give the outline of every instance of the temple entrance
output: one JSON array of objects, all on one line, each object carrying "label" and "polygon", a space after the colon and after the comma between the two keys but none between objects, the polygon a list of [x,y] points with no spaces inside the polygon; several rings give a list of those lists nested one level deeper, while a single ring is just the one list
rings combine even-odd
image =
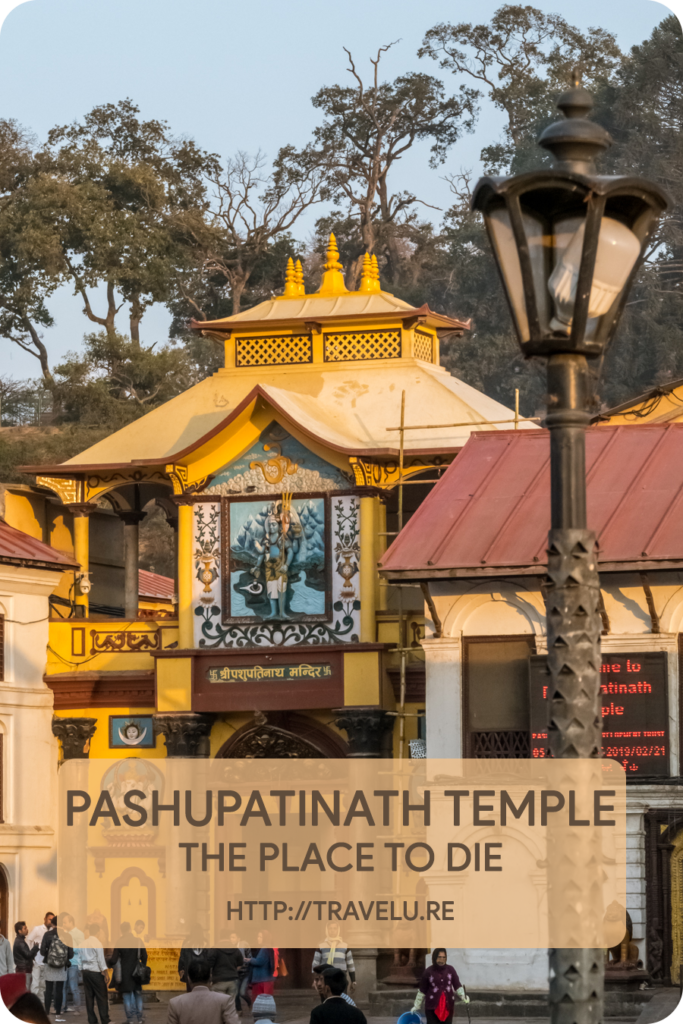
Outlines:
[{"label": "temple entrance", "polygon": [[[242,759],[259,758],[343,758],[348,756],[348,747],[341,737],[330,729],[306,715],[293,712],[256,712],[252,721],[236,731],[218,752],[217,757]],[[315,949],[282,949],[280,952],[285,962],[287,973],[276,980],[276,993],[301,989],[310,989],[312,985],[312,965]]]}]

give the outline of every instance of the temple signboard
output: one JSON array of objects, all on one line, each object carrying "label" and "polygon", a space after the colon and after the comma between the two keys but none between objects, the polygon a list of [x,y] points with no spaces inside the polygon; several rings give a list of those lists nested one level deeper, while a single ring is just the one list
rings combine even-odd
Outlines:
[{"label": "temple signboard", "polygon": [[[627,773],[627,778],[637,776],[669,776],[668,686],[667,652],[645,652],[617,653],[603,653],[601,669],[601,684],[603,739],[602,756],[620,761]],[[531,657],[530,674],[530,707],[531,757],[543,757],[547,755],[548,742],[547,731],[549,678],[546,673],[545,656]]]},{"label": "temple signboard", "polygon": [[300,663],[291,665],[267,666],[258,665],[238,666],[213,666],[207,670],[206,677],[210,683],[223,683],[246,682],[252,680],[273,680],[288,681],[308,678],[327,679],[333,676],[332,666],[328,663]]}]

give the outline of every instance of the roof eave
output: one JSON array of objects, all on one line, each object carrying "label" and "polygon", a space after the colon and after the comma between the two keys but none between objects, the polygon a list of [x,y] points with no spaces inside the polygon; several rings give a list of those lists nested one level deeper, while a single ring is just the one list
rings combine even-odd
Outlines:
[{"label": "roof eave", "polygon": [[334,314],[323,316],[300,316],[276,319],[235,320],[231,317],[213,321],[198,321],[193,318],[189,322],[190,329],[214,335],[223,334],[226,338],[238,330],[281,328],[297,324],[348,322],[366,319],[371,320],[383,319],[404,321],[414,319],[436,329],[461,334],[471,328],[471,319],[463,321],[432,312],[427,305],[411,309],[390,311]]}]

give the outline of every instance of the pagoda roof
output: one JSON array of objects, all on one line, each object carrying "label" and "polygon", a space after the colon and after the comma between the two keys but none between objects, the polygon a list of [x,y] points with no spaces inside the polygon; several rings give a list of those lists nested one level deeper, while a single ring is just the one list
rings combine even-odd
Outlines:
[{"label": "pagoda roof", "polygon": [[[389,369],[385,360],[329,364],[311,364],[223,369],[67,461],[57,465],[24,467],[27,472],[71,474],[93,469],[161,465],[184,459],[229,426],[252,405],[260,402],[308,436],[334,450],[354,456],[395,458],[398,454],[401,393],[406,392],[405,421],[407,425],[424,425],[426,429],[406,431],[404,449],[414,454],[458,451],[473,431],[489,429],[500,420],[509,426],[513,416],[509,409],[435,365],[404,359],[392,361]],[[533,425],[520,422],[520,430]]]},{"label": "pagoda roof", "polygon": [[316,294],[290,298],[278,297],[260,303],[254,307],[231,316],[211,321],[190,320],[191,328],[198,331],[225,332],[230,333],[235,330],[281,327],[314,322],[327,323],[348,320],[388,318],[405,321],[415,318],[437,330],[460,333],[469,328],[471,320],[464,321],[435,313],[426,305],[416,307],[387,292],[381,291],[373,293],[350,292],[346,294],[324,296]]}]

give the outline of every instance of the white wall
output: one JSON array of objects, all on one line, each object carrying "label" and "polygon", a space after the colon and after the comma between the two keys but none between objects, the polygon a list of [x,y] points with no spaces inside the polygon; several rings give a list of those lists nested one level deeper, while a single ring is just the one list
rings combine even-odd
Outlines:
[{"label": "white wall", "polygon": [[[427,623],[425,644],[427,753],[429,757],[462,757],[463,745],[462,698],[463,684],[463,647],[467,636],[533,635],[537,653],[546,652],[545,611],[539,578],[525,577],[516,579],[466,580],[430,583],[430,589],[443,631],[443,638],[435,638],[429,610],[425,604]],[[670,772],[675,777],[683,773],[679,748],[679,689],[678,634],[683,631],[683,573],[649,573],[649,581],[661,632],[653,633],[650,613],[640,577],[636,573],[612,575],[600,580],[611,632],[601,638],[603,652],[666,651],[668,656]],[[451,950],[448,958],[468,987],[492,990],[548,989],[547,950]],[[644,812],[653,807],[683,807],[683,786],[629,786],[627,817],[627,908],[631,916],[641,958],[646,963],[645,851]]]},{"label": "white wall", "polygon": [[0,565],[0,610],[5,616],[5,678],[0,684],[0,732],[3,736],[4,757],[3,770],[4,823],[0,825],[0,861],[9,879],[9,926],[11,939],[13,921],[25,918],[30,925],[40,922],[48,909],[56,910],[55,845],[58,744],[52,733],[53,694],[43,681],[49,632],[49,595],[59,582],[60,573]]}]

